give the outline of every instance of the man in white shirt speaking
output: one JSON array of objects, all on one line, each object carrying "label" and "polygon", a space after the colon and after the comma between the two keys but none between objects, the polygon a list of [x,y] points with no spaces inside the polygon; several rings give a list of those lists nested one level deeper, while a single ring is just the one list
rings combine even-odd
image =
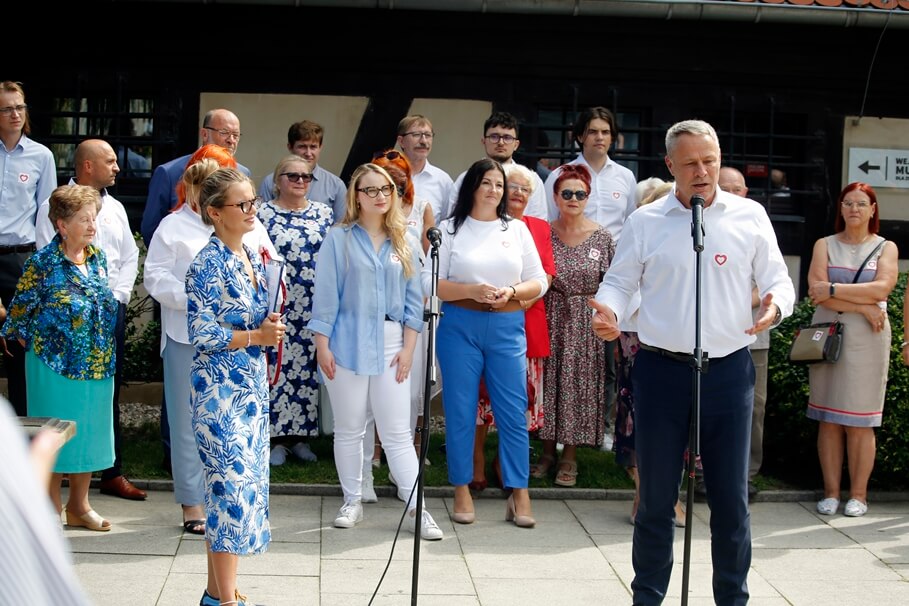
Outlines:
[{"label": "man in white shirt speaking", "polygon": [[[710,510],[714,600],[719,606],[744,605],[748,600],[747,576],[751,561],[751,537],[747,490],[750,437],[755,373],[748,347],[758,333],[776,325],[793,311],[794,289],[766,211],[758,203],[723,192],[717,187],[721,156],[716,131],[706,122],[690,119],[671,126],[666,135],[666,163],[677,184],[669,195],[637,210],[626,221],[613,263],[590,304],[595,310],[591,325],[598,336],[611,341],[619,336],[618,325],[633,294],[640,288],[638,331],[641,344],[631,376],[635,400],[636,457],[640,475],[640,501],[633,539],[633,604],[660,605],[665,598],[673,563],[674,506],[678,495],[679,463],[688,444],[692,399],[696,306],[696,262],[692,234],[692,198],[703,197],[704,248],[701,254],[702,288],[702,349],[709,362],[700,382],[700,449]],[[751,312],[752,279],[761,295],[760,309],[753,320]]]}]

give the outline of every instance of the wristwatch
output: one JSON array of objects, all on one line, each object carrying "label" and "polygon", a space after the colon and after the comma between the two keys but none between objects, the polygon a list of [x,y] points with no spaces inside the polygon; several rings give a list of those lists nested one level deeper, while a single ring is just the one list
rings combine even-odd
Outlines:
[{"label": "wristwatch", "polygon": [[831,298],[835,296],[835,283],[830,283],[829,291],[829,295]]},{"label": "wristwatch", "polygon": [[781,310],[778,305],[777,308],[776,313],[772,322],[770,328],[774,328],[779,325],[782,321],[782,314]]}]

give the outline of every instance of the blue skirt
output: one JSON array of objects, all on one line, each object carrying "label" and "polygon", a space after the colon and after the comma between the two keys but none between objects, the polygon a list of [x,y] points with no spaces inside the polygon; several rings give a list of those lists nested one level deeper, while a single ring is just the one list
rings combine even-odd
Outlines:
[{"label": "blue skirt", "polygon": [[99,471],[111,467],[114,461],[113,406],[114,377],[92,380],[73,380],[58,374],[29,349],[25,357],[26,385],[29,417],[54,417],[77,422],[75,435],[60,450],[53,471],[57,473],[79,473]]}]

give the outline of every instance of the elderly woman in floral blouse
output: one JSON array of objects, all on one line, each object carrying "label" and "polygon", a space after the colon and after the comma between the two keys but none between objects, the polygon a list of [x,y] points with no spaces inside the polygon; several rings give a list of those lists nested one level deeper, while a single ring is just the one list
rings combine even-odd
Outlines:
[{"label": "elderly woman in floral blouse", "polygon": [[54,189],[49,202],[49,217],[57,232],[53,240],[33,255],[26,263],[0,336],[18,339],[26,350],[26,384],[29,416],[54,417],[76,421],[76,435],[60,449],[49,488],[50,497],[58,512],[62,511],[61,488],[63,474],[69,474],[69,492],[65,511],[67,525],[98,531],[109,531],[112,525],[91,508],[88,495],[92,472],[110,467],[114,461],[112,407],[115,363],[114,334],[118,303],[108,285],[105,253],[91,243],[96,231],[96,218],[101,202],[99,191],[88,186],[68,185]]}]

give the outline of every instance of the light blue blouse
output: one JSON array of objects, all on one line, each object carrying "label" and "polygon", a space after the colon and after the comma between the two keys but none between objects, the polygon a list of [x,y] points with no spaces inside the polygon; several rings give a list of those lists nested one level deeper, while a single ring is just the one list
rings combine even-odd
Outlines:
[{"label": "light blue blouse", "polygon": [[389,240],[385,240],[377,255],[366,231],[358,224],[348,225],[335,225],[329,230],[320,250],[316,270],[312,316],[306,328],[329,338],[329,345],[337,364],[361,375],[379,375],[385,371],[384,356],[384,323],[386,316],[418,332],[423,329],[423,300],[420,279],[419,248],[411,242],[411,261],[413,272],[409,278],[405,278],[402,265]]}]

